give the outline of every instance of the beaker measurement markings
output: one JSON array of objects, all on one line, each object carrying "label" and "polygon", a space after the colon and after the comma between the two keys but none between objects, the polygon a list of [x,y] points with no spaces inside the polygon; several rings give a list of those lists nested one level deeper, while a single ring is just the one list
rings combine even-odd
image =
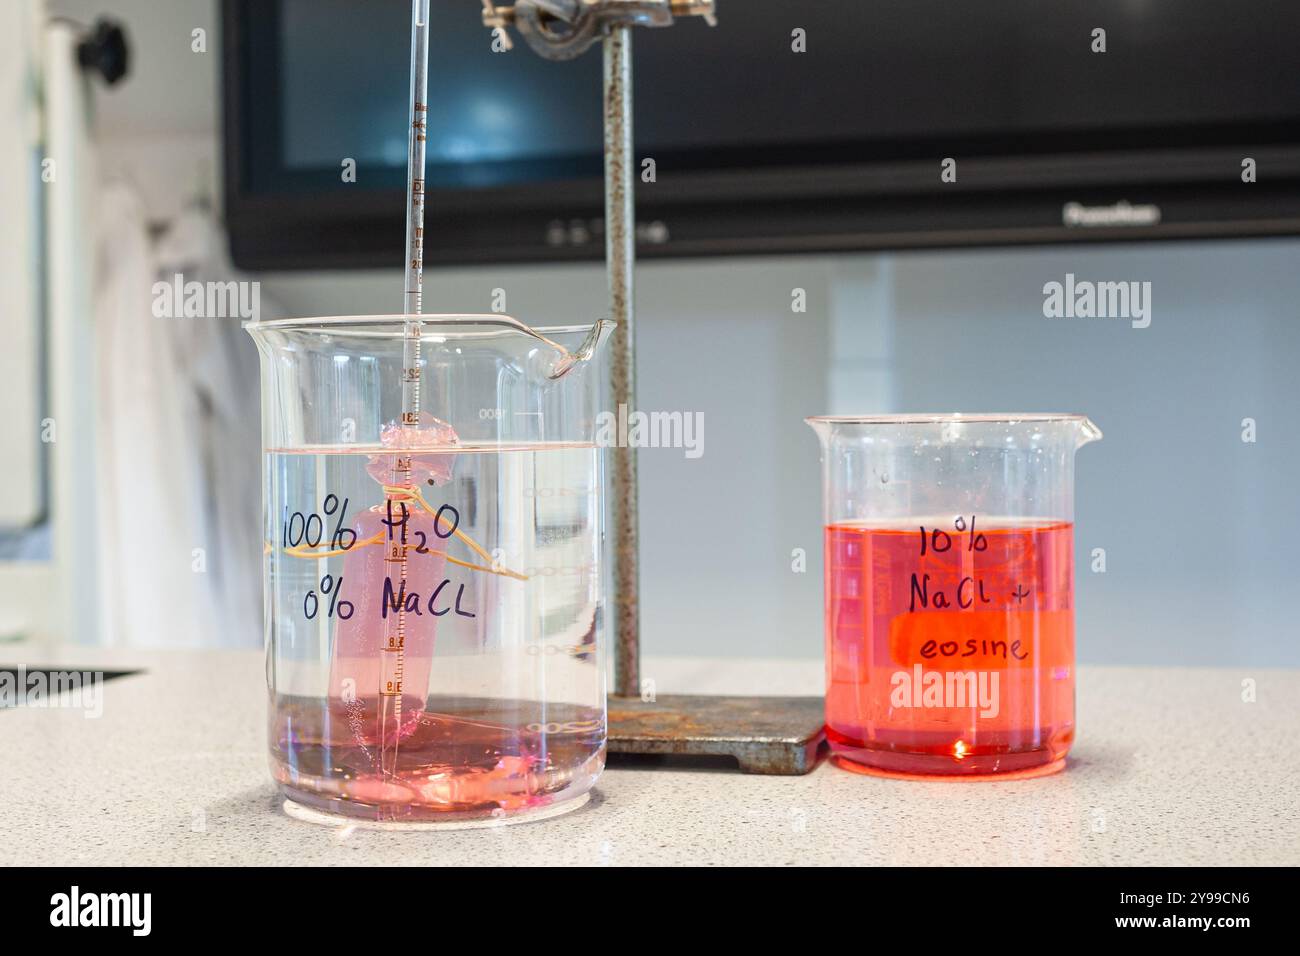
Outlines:
[{"label": "beaker measurement markings", "polygon": [[560,487],[556,488],[544,487],[542,488],[525,488],[522,493],[525,497],[536,498],[586,496],[594,494],[593,489],[584,487]]},{"label": "beaker measurement markings", "polygon": [[526,646],[525,653],[529,656],[535,657],[539,656],[548,657],[561,656],[570,657],[589,652],[594,648],[592,644],[576,644],[561,646],[549,644],[544,645],[530,644]]},{"label": "beaker measurement markings", "polygon": [[593,574],[596,570],[592,565],[576,566],[541,565],[541,566],[526,566],[522,573],[529,577],[537,576],[544,577]]}]

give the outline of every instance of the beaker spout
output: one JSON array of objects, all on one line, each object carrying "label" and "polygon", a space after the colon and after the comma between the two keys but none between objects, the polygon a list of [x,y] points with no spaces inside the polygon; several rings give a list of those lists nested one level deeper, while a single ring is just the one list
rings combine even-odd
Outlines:
[{"label": "beaker spout", "polygon": [[1075,446],[1076,450],[1087,444],[1101,439],[1103,434],[1099,427],[1088,418],[1084,417],[1077,422],[1076,441]]},{"label": "beaker spout", "polygon": [[815,432],[823,450],[827,447],[832,431],[832,424],[824,417],[806,417],[804,420]]},{"label": "beaker spout", "polygon": [[583,342],[571,353],[552,341],[550,344],[561,352],[548,377],[552,379],[560,378],[574,367],[590,360],[598,354],[603,344],[609,337],[616,325],[613,320],[601,319],[595,322]]}]

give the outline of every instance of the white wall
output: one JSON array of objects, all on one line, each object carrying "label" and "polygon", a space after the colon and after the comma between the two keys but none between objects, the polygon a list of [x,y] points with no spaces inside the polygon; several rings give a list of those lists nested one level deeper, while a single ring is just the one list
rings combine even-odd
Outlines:
[{"label": "white wall", "polygon": [[[1267,240],[905,255],[894,257],[893,317],[899,408],[924,409],[1085,411],[1106,434],[1077,457],[1077,587],[1080,658],[1093,661],[1270,664],[1300,664],[1300,631],[1291,610],[1297,591],[1293,558],[1300,529],[1300,449],[1294,422],[1300,407],[1300,268],[1300,240]],[[1153,322],[1144,330],[1120,320],[1043,318],[1043,283],[1063,280],[1068,271],[1080,279],[1150,281]],[[1089,573],[1087,555],[1095,547],[1106,549],[1107,573]],[[1256,419],[1258,440],[1251,445],[1241,440],[1243,418]]]}]

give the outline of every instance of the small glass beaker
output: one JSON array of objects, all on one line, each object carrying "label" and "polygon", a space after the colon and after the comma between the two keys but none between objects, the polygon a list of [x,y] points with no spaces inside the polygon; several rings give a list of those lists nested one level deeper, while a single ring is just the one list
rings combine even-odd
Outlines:
[{"label": "small glass beaker", "polygon": [[896,773],[970,776],[1021,771],[1041,773],[1061,768],[1074,737],[1073,463],[1076,450],[1102,433],[1082,414],[970,414],[808,418],[821,441],[823,469],[827,696],[827,739],[836,760]]},{"label": "small glass beaker", "polygon": [[419,420],[403,408],[403,316],[318,318],[246,324],[260,351],[265,479],[265,624],[270,707],[270,765],[289,809],[373,821],[469,823],[552,813],[585,794],[603,769],[606,741],[602,577],[602,462],[593,437],[603,391],[602,346],[612,322],[535,330],[507,316],[420,316]]}]

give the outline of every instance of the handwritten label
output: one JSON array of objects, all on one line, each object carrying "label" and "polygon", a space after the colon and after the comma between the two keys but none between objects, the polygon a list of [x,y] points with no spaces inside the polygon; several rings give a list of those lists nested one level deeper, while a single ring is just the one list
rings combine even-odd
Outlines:
[{"label": "handwritten label", "polygon": [[[1020,576],[1034,573],[1033,528],[982,531],[977,515],[957,517],[951,529],[920,526],[916,551],[918,566],[910,575],[907,610],[890,619],[889,650],[894,662],[907,665],[921,663],[941,670],[1068,665],[1072,657],[1073,612],[1068,607],[1061,610],[1037,608],[1032,583]],[[990,534],[996,539],[996,547],[990,551]]]},{"label": "handwritten label", "polygon": [[[421,556],[438,555],[472,570],[486,570],[448,556],[446,543],[460,533],[461,515],[453,505],[443,504],[434,511],[421,513],[432,519],[426,530],[414,526],[412,509],[406,501],[388,498],[378,533],[360,541],[357,530],[346,523],[350,499],[327,493],[318,510],[290,512],[287,506],[282,517],[282,547],[292,557],[318,559],[347,555],[362,547],[382,547],[387,571],[381,582],[351,581],[375,605],[360,610],[382,621],[394,614],[441,617],[450,614],[467,618],[477,617],[465,584],[446,576],[426,594],[413,589],[402,570]],[[350,621],[359,608],[344,593],[345,575],[326,574],[304,594],[302,606],[305,619],[314,620],[322,615],[327,619]]]}]

